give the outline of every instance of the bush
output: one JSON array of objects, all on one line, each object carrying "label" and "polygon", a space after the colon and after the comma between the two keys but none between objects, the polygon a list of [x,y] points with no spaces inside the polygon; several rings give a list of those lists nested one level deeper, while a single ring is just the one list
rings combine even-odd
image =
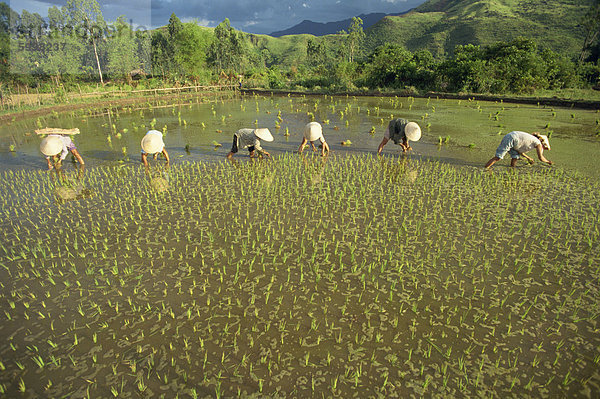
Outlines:
[{"label": "bush", "polygon": [[285,87],[285,82],[283,77],[281,73],[278,68],[275,67],[271,68],[270,67],[267,77],[268,84],[269,88],[274,89],[280,89],[284,87]]},{"label": "bush", "polygon": [[589,62],[580,64],[579,69],[578,67],[577,73],[583,82],[594,87],[600,86],[600,60],[595,63]]}]

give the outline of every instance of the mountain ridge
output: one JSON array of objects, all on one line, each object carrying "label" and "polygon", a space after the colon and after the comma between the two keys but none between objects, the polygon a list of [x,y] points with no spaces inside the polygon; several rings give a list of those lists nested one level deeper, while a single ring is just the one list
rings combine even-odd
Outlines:
[{"label": "mountain ridge", "polygon": [[[275,37],[279,37],[287,35],[300,34],[311,34],[315,36],[323,36],[331,34],[335,34],[342,30],[346,30],[352,21],[352,18],[341,20],[322,23],[309,20],[304,20],[298,24],[287,29],[270,33],[269,36]],[[393,14],[379,13],[371,13],[367,14],[361,14],[357,16],[363,20],[363,30],[373,25],[386,16],[393,15],[401,15],[402,13]]]}]

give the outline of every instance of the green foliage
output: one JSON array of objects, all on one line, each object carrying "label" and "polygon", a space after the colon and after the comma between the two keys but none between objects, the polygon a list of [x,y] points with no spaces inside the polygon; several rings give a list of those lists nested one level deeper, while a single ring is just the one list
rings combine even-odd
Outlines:
[{"label": "green foliage", "polygon": [[585,37],[580,58],[580,61],[587,60],[593,62],[597,61],[600,57],[600,0],[591,0],[591,5],[582,19],[582,23],[585,33]]},{"label": "green foliage", "polygon": [[82,32],[93,48],[95,63],[101,83],[103,83],[103,77],[98,48],[98,42],[102,39],[103,34],[106,30],[106,25],[99,5],[96,0],[68,0],[65,7],[66,21],[69,26],[74,28],[75,32]]},{"label": "green foliage", "polygon": [[124,16],[120,16],[114,24],[114,32],[108,40],[107,52],[108,60],[107,68],[109,73],[114,76],[123,76],[127,75],[133,70],[138,68],[140,63],[138,56],[136,38],[130,27],[127,23]]},{"label": "green foliage", "polygon": [[317,38],[310,38],[307,43],[307,64],[313,66],[320,66],[326,64],[328,59],[327,54],[327,49],[326,42]]},{"label": "green foliage", "polygon": [[278,67],[273,67],[269,69],[267,77],[269,88],[274,89],[280,89],[284,87],[285,85],[284,78],[281,72]]},{"label": "green foliage", "polygon": [[31,39],[38,40],[41,38],[46,27],[46,23],[42,17],[37,13],[30,14],[27,10],[23,10],[21,14],[20,23],[19,27],[20,33]]},{"label": "green foliage", "polygon": [[569,56],[579,55],[584,34],[580,21],[586,10],[578,0],[555,0],[548,4],[533,0],[430,0],[405,15],[386,17],[367,30],[366,47],[371,50],[388,42],[397,43],[412,51],[427,49],[437,58],[452,54],[457,45],[491,45],[500,41],[510,41],[519,36],[527,37],[545,47]]},{"label": "green foliage", "polygon": [[414,54],[397,45],[393,45],[389,44],[376,49],[370,57],[369,62],[366,67],[365,80],[366,85],[373,88],[381,87],[402,88],[406,86],[413,86],[425,89],[432,88],[433,80],[433,73],[432,69],[433,63],[433,58],[431,54],[424,50],[418,52]]},{"label": "green foliage", "polygon": [[179,18],[174,14],[176,13],[172,13],[169,19],[168,28],[167,26],[169,37],[171,38],[175,38],[183,29],[183,25]]},{"label": "green foliage", "polygon": [[47,52],[44,57],[40,57],[40,72],[58,77],[65,75],[75,75],[81,73],[82,58],[86,51],[85,44],[73,36],[66,36],[55,39],[47,37],[43,40],[50,45],[55,45],[52,50]]},{"label": "green foliage", "polygon": [[523,38],[518,38],[510,42],[483,47],[471,45],[457,46],[454,58],[442,62],[437,70],[438,82],[442,90],[499,93],[531,93],[539,89],[554,88],[562,88],[576,84],[577,78],[575,72],[574,64],[565,58],[549,50],[538,51],[536,44],[532,40]]},{"label": "green foliage", "polygon": [[66,14],[65,9],[60,9],[55,6],[53,6],[48,9],[48,27],[51,32],[59,32],[65,27],[67,15]]},{"label": "green foliage", "polygon": [[10,8],[7,2],[0,2],[0,33],[8,33],[15,25],[20,18],[18,14]]},{"label": "green foliage", "polygon": [[173,64],[173,52],[169,42],[168,34],[165,34],[164,30],[159,29],[152,32],[151,38],[152,58],[152,74],[155,75],[166,76],[171,69]]},{"label": "green foliage", "polygon": [[348,29],[347,45],[348,59],[351,62],[353,62],[356,56],[360,56],[362,52],[362,48],[365,38],[365,34],[362,27],[363,23],[362,19],[357,17],[353,17],[351,24]]},{"label": "green foliage", "polygon": [[9,73],[10,41],[8,33],[0,32],[0,81],[7,81]]},{"label": "green foliage", "polygon": [[241,33],[236,31],[231,27],[228,19],[226,19],[214,29],[214,40],[209,46],[207,55],[209,62],[218,72],[226,70],[238,70],[245,55],[245,47],[243,43],[243,38]]},{"label": "green foliage", "polygon": [[170,42],[173,53],[173,63],[176,67],[176,69],[181,75],[190,76],[199,76],[204,74],[203,72],[206,68],[206,51],[213,37],[208,30],[199,26],[195,23],[190,22],[182,25],[170,39]]}]

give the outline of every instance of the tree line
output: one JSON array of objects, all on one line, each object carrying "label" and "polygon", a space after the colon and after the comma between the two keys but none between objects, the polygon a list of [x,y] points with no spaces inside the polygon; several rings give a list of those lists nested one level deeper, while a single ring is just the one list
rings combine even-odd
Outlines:
[{"label": "tree line", "polygon": [[138,29],[123,15],[113,22],[106,22],[96,0],[68,0],[64,7],[51,7],[46,18],[24,10],[19,16],[5,3],[0,3],[0,77],[2,81],[37,86],[52,82],[58,85],[92,82],[130,82],[133,76],[155,81],[206,84],[216,81],[220,74],[244,76],[255,84],[274,89],[349,91],[392,90],[497,93],[533,93],[537,91],[600,85],[599,42],[600,0],[595,0],[582,23],[587,32],[579,59],[573,59],[537,45],[534,41],[524,38],[482,46],[469,44],[456,47],[454,53],[442,59],[436,59],[426,50],[412,52],[392,43],[372,49],[365,48],[365,35],[360,18],[353,18],[348,30],[324,37],[309,37],[299,42],[300,52],[292,59],[276,52],[268,40],[233,29],[227,19],[213,29],[202,27],[193,22],[184,23],[173,13],[167,26],[152,30]]}]

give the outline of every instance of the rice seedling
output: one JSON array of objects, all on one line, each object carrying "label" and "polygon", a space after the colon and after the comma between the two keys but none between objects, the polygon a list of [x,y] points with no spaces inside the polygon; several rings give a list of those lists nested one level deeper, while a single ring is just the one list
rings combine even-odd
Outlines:
[{"label": "rice seedling", "polygon": [[[308,120],[306,112],[341,127],[339,110],[351,127],[343,138],[331,128],[332,142],[351,139],[355,146],[318,161],[291,155],[276,155],[268,162],[180,162],[169,167],[169,196],[150,190],[144,172],[133,166],[93,168],[86,171],[86,184],[95,189],[95,196],[60,205],[53,200],[54,183],[45,172],[0,171],[0,266],[2,331],[0,387],[8,398],[19,395],[20,385],[34,396],[61,397],[78,391],[91,397],[152,395],[231,396],[506,396],[527,396],[539,389],[549,396],[577,396],[597,394],[600,341],[596,332],[599,222],[597,182],[561,169],[526,168],[515,173],[483,173],[478,169],[402,157],[377,157],[351,152],[372,138],[364,133],[403,106],[396,98],[375,99],[359,107],[348,98],[293,98],[294,114],[280,111],[288,133],[295,135]],[[230,114],[219,100],[197,105],[206,109],[205,149],[215,139],[223,115]],[[444,101],[433,99],[408,99],[403,111],[417,118],[427,112],[429,121],[445,113]],[[156,119],[171,127],[188,114],[153,104]],[[247,97],[241,101],[276,114],[278,98]],[[466,141],[454,131],[437,131],[437,118],[431,141],[457,141],[466,152]],[[479,103],[485,121],[497,111]],[[466,111],[479,114],[475,102],[462,101]],[[121,141],[128,148],[134,144],[124,132]],[[563,122],[558,115],[551,128]],[[513,110],[507,105],[503,120]],[[250,125],[257,115],[243,120]]]}]

